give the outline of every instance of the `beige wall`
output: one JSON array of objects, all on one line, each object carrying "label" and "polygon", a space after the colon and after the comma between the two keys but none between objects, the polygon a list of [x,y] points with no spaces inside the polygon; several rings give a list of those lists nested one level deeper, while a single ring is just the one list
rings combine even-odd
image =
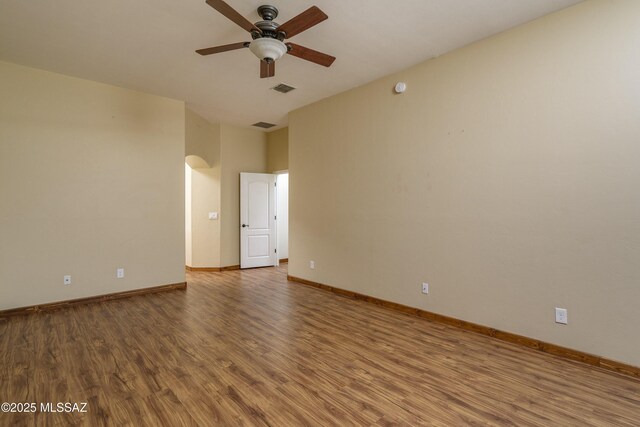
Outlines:
[{"label": "beige wall", "polygon": [[288,169],[288,128],[285,127],[267,134],[267,170],[270,172],[283,171]]},{"label": "beige wall", "polygon": [[[177,101],[6,63],[0,62],[0,262],[0,309],[4,309],[102,294],[184,281],[184,104]],[[125,279],[116,279],[116,270],[125,267]],[[64,286],[63,275],[72,275],[72,284]]]},{"label": "beige wall", "polygon": [[186,156],[196,156],[203,160],[207,164],[198,163],[198,159],[193,159],[190,165],[193,168],[199,168],[214,167],[220,163],[220,125],[208,121],[189,109],[185,107],[185,152]]},{"label": "beige wall", "polygon": [[[640,25],[640,1],[589,1],[353,90],[290,113],[290,271],[292,275],[540,339],[640,366],[640,341],[635,338],[640,320],[640,143]],[[554,307],[568,308],[569,325],[554,324]],[[395,82],[406,81],[408,89],[402,96],[391,93]],[[427,296],[420,293],[421,282],[430,282],[432,292]],[[317,262],[315,271],[308,268],[309,259]]]},{"label": "beige wall", "polygon": [[221,207],[220,198],[220,167],[206,169],[192,169],[192,260],[191,267],[220,267],[220,220],[210,220],[208,216],[209,212],[220,212]]},{"label": "beige wall", "polygon": [[191,227],[187,231],[186,244],[190,246],[187,250],[186,264],[191,267],[221,267],[220,261],[221,233],[220,220],[210,220],[208,216],[209,212],[220,212],[221,206],[220,124],[213,124],[186,108],[185,123],[185,131],[186,161],[192,168],[190,174],[190,186],[191,193],[187,200],[190,205],[186,214],[191,216],[186,219],[186,224]]},{"label": "beige wall", "polygon": [[266,136],[264,132],[227,125],[221,125],[221,192],[222,210],[220,219],[222,244],[221,253],[221,262],[222,266],[240,265],[239,255],[240,251],[239,240],[240,236],[239,209],[239,172],[247,172],[264,173],[267,169],[267,149]]}]

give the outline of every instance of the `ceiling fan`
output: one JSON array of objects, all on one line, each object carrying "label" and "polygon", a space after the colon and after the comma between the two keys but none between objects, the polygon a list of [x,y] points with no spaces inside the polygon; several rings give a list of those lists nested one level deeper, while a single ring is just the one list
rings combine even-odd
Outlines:
[{"label": "ceiling fan", "polygon": [[289,42],[283,41],[311,28],[329,17],[317,7],[313,6],[281,25],[273,21],[278,15],[278,11],[276,7],[268,5],[259,6],[257,10],[263,20],[253,24],[222,0],[206,0],[206,3],[223,15],[250,33],[253,41],[249,42],[242,42],[219,46],[196,50],[201,55],[207,55],[239,49],[248,47],[260,60],[260,78],[273,77],[275,74],[275,62],[286,53],[314,63],[328,67],[335,61],[335,57]]}]

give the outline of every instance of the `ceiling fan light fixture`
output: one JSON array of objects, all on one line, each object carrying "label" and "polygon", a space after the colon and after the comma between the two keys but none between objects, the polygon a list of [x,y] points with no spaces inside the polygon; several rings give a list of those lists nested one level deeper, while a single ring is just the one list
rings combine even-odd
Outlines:
[{"label": "ceiling fan light fixture", "polygon": [[250,43],[249,48],[253,54],[261,60],[264,60],[268,62],[275,61],[282,57],[287,51],[287,46],[281,41],[273,38],[263,37],[254,40]]}]

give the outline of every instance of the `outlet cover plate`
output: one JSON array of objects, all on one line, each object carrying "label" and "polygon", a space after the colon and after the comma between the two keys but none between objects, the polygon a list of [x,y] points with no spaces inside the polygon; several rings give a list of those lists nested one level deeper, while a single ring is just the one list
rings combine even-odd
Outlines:
[{"label": "outlet cover plate", "polygon": [[422,285],[422,293],[424,294],[428,294],[429,292],[429,284],[425,282],[423,282]]}]

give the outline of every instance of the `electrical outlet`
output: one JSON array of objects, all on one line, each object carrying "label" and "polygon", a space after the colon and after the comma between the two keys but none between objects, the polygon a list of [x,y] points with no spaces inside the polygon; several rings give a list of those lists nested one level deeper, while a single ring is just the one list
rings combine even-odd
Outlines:
[{"label": "electrical outlet", "polygon": [[424,294],[428,294],[429,292],[429,284],[425,282],[423,282],[422,285],[422,293]]},{"label": "electrical outlet", "polygon": [[309,260],[309,268],[311,269],[315,269],[315,261],[311,260],[310,262]]},{"label": "electrical outlet", "polygon": [[118,268],[117,271],[117,278],[124,278],[125,275],[124,268]]},{"label": "electrical outlet", "polygon": [[71,283],[71,276],[69,275],[65,275],[63,279],[64,286],[65,285],[70,285]]},{"label": "electrical outlet", "polygon": [[555,311],[555,322],[561,324],[567,324],[568,322],[568,316],[567,309],[563,308],[557,308],[556,306]]}]

